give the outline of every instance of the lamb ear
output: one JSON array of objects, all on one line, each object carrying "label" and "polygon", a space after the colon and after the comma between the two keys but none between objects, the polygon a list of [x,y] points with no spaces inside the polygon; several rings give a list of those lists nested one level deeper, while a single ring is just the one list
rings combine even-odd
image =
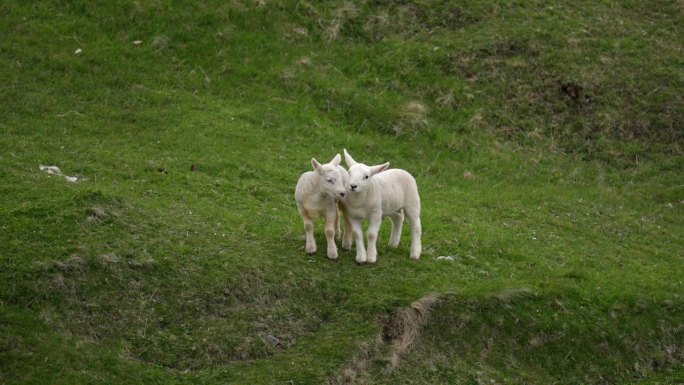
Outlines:
[{"label": "lamb ear", "polygon": [[374,175],[381,172],[386,170],[389,166],[389,162],[388,162],[381,165],[372,166],[370,167],[371,171],[371,175]]},{"label": "lamb ear", "polygon": [[321,165],[315,158],[313,158],[311,159],[311,163],[312,165],[314,170],[318,170]]},{"label": "lamb ear", "polygon": [[330,164],[336,167],[337,166],[339,165],[341,161],[341,157],[340,154],[336,154],[336,156],[331,160]]},{"label": "lamb ear", "polygon": [[347,151],[346,149],[343,150],[344,154],[346,163],[348,167],[350,167],[358,163],[351,157],[351,156]]}]

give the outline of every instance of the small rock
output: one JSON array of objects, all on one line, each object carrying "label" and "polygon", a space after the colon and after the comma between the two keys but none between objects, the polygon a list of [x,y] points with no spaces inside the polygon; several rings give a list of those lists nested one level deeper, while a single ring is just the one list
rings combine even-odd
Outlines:
[{"label": "small rock", "polygon": [[307,67],[311,65],[312,63],[310,58],[306,57],[301,57],[297,62],[300,66]]},{"label": "small rock", "polygon": [[91,207],[88,211],[88,212],[90,216],[95,218],[96,219],[101,220],[107,217],[107,214],[104,209],[103,209],[99,207]]},{"label": "small rock", "polygon": [[265,335],[265,337],[266,341],[273,347],[281,345],[280,344],[280,340],[276,337],[270,334]]}]

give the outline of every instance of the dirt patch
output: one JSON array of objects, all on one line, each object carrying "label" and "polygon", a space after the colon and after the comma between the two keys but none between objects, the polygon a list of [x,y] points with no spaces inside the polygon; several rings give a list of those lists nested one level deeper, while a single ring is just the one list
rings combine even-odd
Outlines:
[{"label": "dirt patch", "polygon": [[328,381],[331,385],[338,384],[368,383],[370,379],[370,370],[374,363],[379,361],[384,363],[383,371],[392,372],[399,364],[402,357],[408,353],[419,338],[422,330],[429,321],[431,308],[440,298],[440,294],[431,293],[416,301],[406,308],[400,308],[391,314],[381,318],[382,328],[372,342],[362,344],[354,357],[342,367],[338,375],[331,375]]}]

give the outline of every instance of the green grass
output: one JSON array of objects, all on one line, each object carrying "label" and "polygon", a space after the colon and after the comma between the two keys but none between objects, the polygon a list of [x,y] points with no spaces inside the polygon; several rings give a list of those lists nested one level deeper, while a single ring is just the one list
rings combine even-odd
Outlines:
[{"label": "green grass", "polygon": [[[3,2],[0,11],[0,161],[0,384],[167,383],[320,384],[352,380],[360,383],[667,384],[684,382],[684,251],[683,116],[682,2],[525,2],[465,1],[446,5],[441,2],[161,2]],[[293,194],[298,175],[310,168],[310,157],[326,161],[345,148],[366,164],[389,162],[417,177],[423,204],[423,254],[419,262],[408,259],[409,230],[396,251],[387,247],[390,223],[382,224],[377,265],[356,266],[353,252],[342,252],[339,262],[329,262],[322,251],[307,257]],[[401,311],[431,292],[438,295],[410,348],[393,364],[391,355]],[[39,164],[54,165],[81,179],[75,184],[39,171]],[[318,225],[319,251],[325,241]]]}]

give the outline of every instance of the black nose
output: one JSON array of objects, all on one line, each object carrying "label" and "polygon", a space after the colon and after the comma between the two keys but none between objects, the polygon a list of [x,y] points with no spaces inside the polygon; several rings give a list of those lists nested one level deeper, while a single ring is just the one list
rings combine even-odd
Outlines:
[{"label": "black nose", "polygon": [[357,187],[357,185],[350,185],[351,189],[351,190],[355,190]]},{"label": "black nose", "polygon": [[341,192],[340,195],[342,197],[346,196],[345,195],[345,193]]}]

